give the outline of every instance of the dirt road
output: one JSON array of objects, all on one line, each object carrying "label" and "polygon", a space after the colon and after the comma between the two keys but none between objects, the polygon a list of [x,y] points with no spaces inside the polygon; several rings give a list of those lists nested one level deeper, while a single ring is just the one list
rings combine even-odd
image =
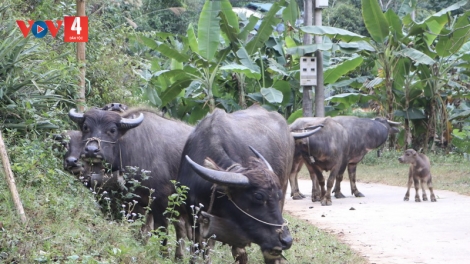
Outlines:
[{"label": "dirt road", "polygon": [[[311,180],[299,180],[300,191],[308,198],[298,200],[286,199],[284,210],[290,214],[301,219],[306,219],[310,223],[337,236],[342,241],[349,245],[372,263],[382,264],[393,263],[437,263],[441,264],[466,263],[470,262],[470,197],[447,191],[435,190],[438,202],[432,203],[430,201],[418,203],[414,201],[414,189],[411,190],[410,201],[404,203],[403,198],[407,187],[398,187],[376,184],[358,183],[358,188],[367,197],[361,198],[356,198],[350,195],[349,181],[343,181],[341,187],[343,194],[348,196],[344,199],[337,199],[333,197],[333,206],[321,206],[319,202],[311,203]],[[288,186],[288,195],[291,190]]]}]

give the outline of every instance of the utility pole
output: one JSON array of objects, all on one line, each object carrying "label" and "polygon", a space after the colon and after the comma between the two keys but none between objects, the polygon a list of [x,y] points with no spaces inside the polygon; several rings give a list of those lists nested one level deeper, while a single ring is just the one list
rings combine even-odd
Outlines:
[{"label": "utility pole", "polygon": [[[313,108],[312,103],[312,86],[310,85],[306,85],[300,84],[303,85],[303,97],[302,102],[303,116],[306,117],[311,117],[312,115]],[[304,0],[304,26],[311,26],[312,24],[313,18],[312,20],[313,14],[313,1],[315,0]],[[312,36],[309,34],[304,34],[303,41],[303,45],[308,45],[312,44]],[[301,76],[302,74],[302,68],[301,70]]]},{"label": "utility pole", "polygon": [[[317,68],[317,82],[315,88],[315,117],[324,117],[325,115],[324,98],[325,100],[324,89],[323,66],[323,59],[321,50],[317,50],[315,53],[316,57]],[[315,0],[314,17],[314,26],[322,26],[322,9],[328,7],[328,0]],[[322,36],[315,35],[315,44],[322,44]]]}]

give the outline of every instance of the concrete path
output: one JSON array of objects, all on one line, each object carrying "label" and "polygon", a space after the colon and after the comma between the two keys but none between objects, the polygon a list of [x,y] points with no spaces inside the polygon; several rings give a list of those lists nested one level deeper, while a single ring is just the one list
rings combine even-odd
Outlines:
[{"label": "concrete path", "polygon": [[[287,198],[284,210],[288,213],[298,218],[307,220],[314,225],[335,235],[342,241],[349,245],[372,263],[382,264],[387,263],[421,263],[432,264],[470,263],[470,197],[447,191],[435,190],[438,202],[432,203],[430,201],[418,203],[414,201],[415,190],[412,188],[409,202],[402,201],[407,187],[397,187],[379,184],[358,183],[358,188],[367,197],[359,198],[350,195],[349,181],[343,181],[341,187],[342,193],[348,197],[344,199],[332,198],[333,206],[321,206],[319,202],[311,203],[311,180],[299,180],[300,191],[308,197],[300,201]],[[286,192],[290,195],[290,186]]]}]

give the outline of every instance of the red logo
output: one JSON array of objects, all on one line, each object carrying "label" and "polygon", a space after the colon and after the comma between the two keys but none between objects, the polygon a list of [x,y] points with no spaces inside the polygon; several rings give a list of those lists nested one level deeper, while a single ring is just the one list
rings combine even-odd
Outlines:
[{"label": "red logo", "polygon": [[[68,16],[64,18],[64,42],[88,42],[88,18],[85,16]],[[25,22],[20,20],[16,20],[17,24],[25,38],[27,37],[30,31],[37,38],[42,38],[46,36],[49,31],[51,33],[52,37],[56,37],[59,30],[62,25],[63,20],[58,20],[54,23],[53,21],[49,20],[44,21],[40,21],[28,20],[28,27]]]},{"label": "red logo", "polygon": [[64,42],[87,42],[88,40],[88,17],[84,16],[67,16],[69,17],[64,17]]}]

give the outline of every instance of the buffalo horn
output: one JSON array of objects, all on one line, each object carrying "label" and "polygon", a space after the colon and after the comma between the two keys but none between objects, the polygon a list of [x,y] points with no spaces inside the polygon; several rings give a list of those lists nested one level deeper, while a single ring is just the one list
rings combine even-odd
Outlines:
[{"label": "buffalo horn", "polygon": [[254,152],[256,156],[264,162],[267,168],[271,171],[273,171],[272,167],[271,166],[267,160],[255,149],[251,146],[248,147]]},{"label": "buffalo horn", "polygon": [[84,119],[84,117],[83,113],[78,113],[75,108],[72,108],[69,112],[69,116],[71,120],[78,124],[79,124],[83,123]]},{"label": "buffalo horn", "polygon": [[206,180],[211,182],[225,186],[236,187],[247,187],[250,185],[249,181],[247,177],[240,173],[229,172],[225,171],[221,171],[209,169],[200,165],[195,162],[186,154],[186,159],[189,163],[193,170],[200,176]]},{"label": "buffalo horn", "polygon": [[306,129],[310,130],[309,131],[303,132],[291,132],[292,136],[293,134],[294,139],[300,139],[311,136],[312,135],[319,131],[324,125],[321,124],[321,125],[307,127]]},{"label": "buffalo horn", "polygon": [[401,122],[397,122],[389,120],[386,121],[391,125],[401,125]]},{"label": "buffalo horn", "polygon": [[119,124],[119,127],[125,129],[130,129],[138,126],[143,122],[144,118],[144,117],[143,113],[139,113],[141,114],[136,118],[122,118]]}]

